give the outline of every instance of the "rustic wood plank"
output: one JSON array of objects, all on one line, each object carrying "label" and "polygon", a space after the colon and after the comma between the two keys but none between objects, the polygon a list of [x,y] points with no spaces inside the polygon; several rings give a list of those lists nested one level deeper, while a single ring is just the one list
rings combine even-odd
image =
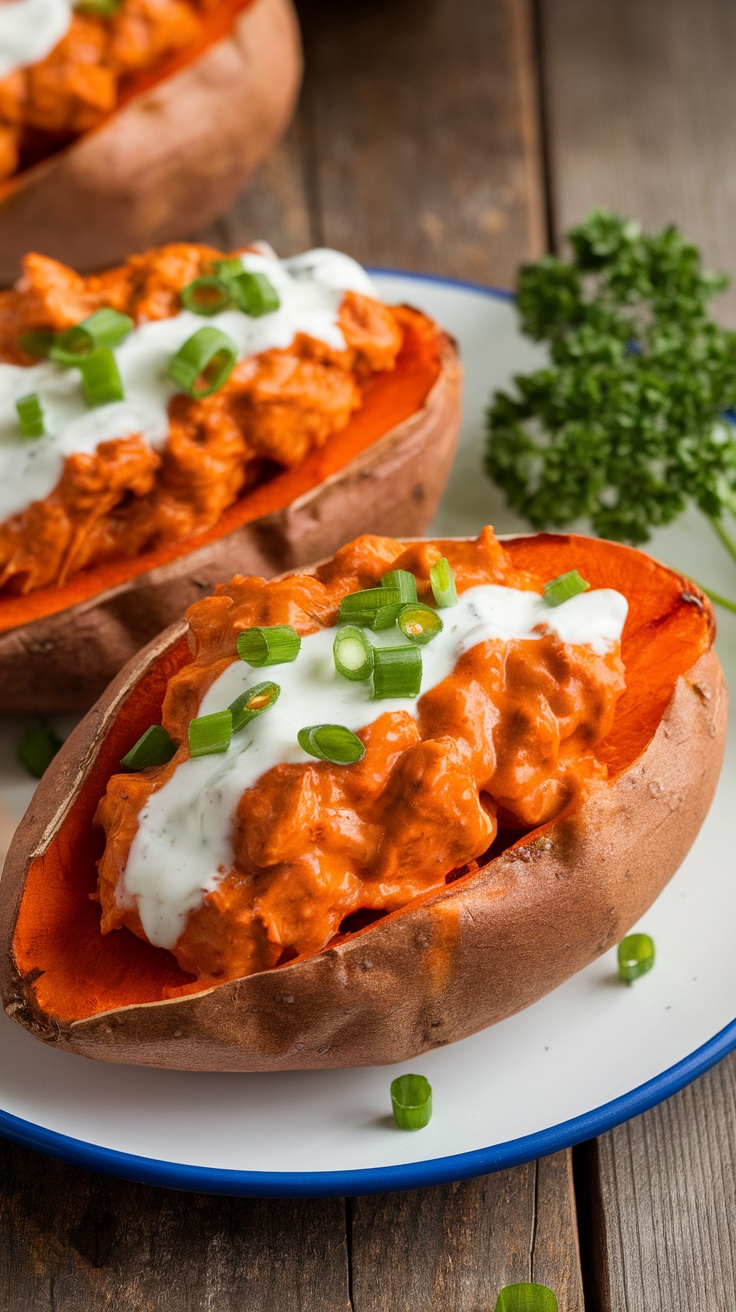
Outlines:
[{"label": "rustic wood plank", "polygon": [[493,1308],[499,1288],[508,1283],[533,1280],[549,1285],[558,1295],[560,1312],[584,1312],[569,1153],[561,1153],[547,1159],[493,1175],[444,1187],[353,1200],[350,1218],[353,1308],[355,1312],[475,1312]]},{"label": "rustic wood plank", "polygon": [[0,1141],[0,1307],[11,1312],[137,1312],[243,1312],[347,1312],[349,1304],[344,1201],[340,1200],[248,1200],[179,1193],[113,1180],[52,1161]]}]

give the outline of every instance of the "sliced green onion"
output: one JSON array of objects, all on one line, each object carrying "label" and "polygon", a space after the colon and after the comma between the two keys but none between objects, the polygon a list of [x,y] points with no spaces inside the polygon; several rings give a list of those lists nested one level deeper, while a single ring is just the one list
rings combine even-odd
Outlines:
[{"label": "sliced green onion", "polygon": [[335,666],[339,674],[352,681],[359,681],[368,679],[373,671],[374,649],[363,633],[362,629],[354,625],[345,625],[338,630],[333,645],[333,653]]},{"label": "sliced green onion", "polygon": [[226,382],[235,365],[237,357],[237,347],[231,338],[215,327],[203,327],[187,339],[170,361],[168,369],[169,376],[182,390],[195,399],[203,398],[214,393]]},{"label": "sliced green onion", "polygon": [[555,607],[565,602],[575,596],[588,590],[590,586],[575,569],[564,574],[544,584],[543,591],[543,600],[549,607]]},{"label": "sliced green onion", "polygon": [[365,747],[361,740],[351,731],[342,725],[323,724],[304,728],[298,731],[297,740],[304,751],[318,759],[337,764],[354,764],[361,760],[365,754]]},{"label": "sliced green onion", "polygon": [[395,647],[377,647],[374,651],[374,698],[412,698],[418,695],[421,687],[422,671],[422,660],[420,651],[414,646],[397,646]]},{"label": "sliced green onion", "polygon": [[76,0],[75,7],[93,15],[104,18],[111,17],[118,13],[122,4],[122,0]]},{"label": "sliced green onion", "polygon": [[495,1306],[494,1312],[558,1312],[558,1301],[556,1295],[549,1287],[531,1282],[524,1282],[506,1286],[499,1292]]},{"label": "sliced green onion", "polygon": [[180,298],[183,306],[195,314],[209,317],[224,310],[229,306],[231,299],[231,293],[224,281],[213,275],[205,275],[195,279],[183,288],[180,293]]},{"label": "sliced green onion", "polygon": [[401,608],[398,618],[398,628],[410,642],[420,645],[426,645],[443,630],[443,623],[436,611],[421,603],[408,603]]},{"label": "sliced green onion", "polygon": [[424,1076],[415,1074],[406,1074],[393,1079],[390,1088],[392,1106],[395,1123],[402,1130],[417,1130],[423,1128],[429,1123],[432,1113],[432,1087]]},{"label": "sliced green onion", "polygon": [[25,439],[35,439],[44,435],[44,418],[43,409],[37,393],[32,393],[16,400],[16,409],[19,417],[21,433]]},{"label": "sliced green onion", "polygon": [[69,367],[76,366],[101,348],[112,349],[121,343],[129,334],[134,326],[134,321],[128,316],[108,307],[103,307],[76,325],[57,335],[48,352],[49,357],[57,363]]},{"label": "sliced green onion", "polygon": [[403,570],[395,570],[384,574],[381,580],[382,588],[398,588],[400,595],[401,601],[405,603],[418,601],[417,595],[416,578],[411,572]]},{"label": "sliced green onion", "polygon": [[193,758],[226,752],[230,744],[232,732],[232,714],[230,708],[193,719],[189,725],[188,734],[190,754]]},{"label": "sliced green onion", "polygon": [[56,333],[52,330],[30,330],[19,335],[18,343],[22,350],[34,357],[40,359],[46,357],[56,338]]},{"label": "sliced green onion", "polygon": [[242,274],[244,270],[241,259],[234,257],[221,260],[215,261],[213,266],[217,277],[222,281],[228,284],[235,278]]},{"label": "sliced green onion", "polygon": [[232,702],[228,708],[232,717],[232,734],[237,733],[255,718],[271,707],[279,697],[281,689],[279,685],[273,682],[262,682],[248,689]]},{"label": "sliced green onion", "polygon": [[265,666],[291,662],[295,660],[300,650],[301,639],[291,625],[276,625],[275,626],[253,627],[243,630],[237,637],[237,651],[240,658],[252,666],[259,668]]},{"label": "sliced green onion", "polygon": [[176,747],[166,730],[161,725],[152,725],[144,733],[126,755],[121,759],[120,764],[123,769],[129,771],[138,771],[148,767],[166,764],[171,760],[176,751]]},{"label": "sliced green onion", "polygon": [[402,603],[400,592],[398,588],[380,587],[360,591],[346,595],[342,599],[340,605],[340,619],[353,624],[372,625],[378,613],[388,607],[399,607]]},{"label": "sliced green onion", "polygon": [[280,298],[275,288],[266,275],[260,272],[242,271],[230,280],[233,298],[240,309],[250,317],[258,317],[277,311],[280,307]]},{"label": "sliced green onion", "polygon": [[447,608],[453,606],[457,603],[457,593],[454,574],[450,565],[446,558],[442,557],[430,568],[430,583],[435,601],[439,608]]},{"label": "sliced green onion", "polygon": [[394,604],[387,606],[383,606],[376,611],[370,624],[370,628],[376,631],[389,629],[395,625],[397,621],[402,608],[402,604]]},{"label": "sliced green onion", "polygon": [[114,354],[109,348],[101,348],[86,358],[79,364],[83,388],[87,402],[91,407],[107,404],[124,399],[124,389]]},{"label": "sliced green onion", "polygon": [[33,778],[40,779],[62,745],[62,740],[51,726],[42,720],[29,727],[18,748],[17,755],[19,761]]},{"label": "sliced green onion", "polygon": [[637,979],[647,973],[653,968],[655,961],[655,948],[653,940],[647,933],[635,933],[624,938],[618,946],[618,972],[621,979],[630,985]]}]

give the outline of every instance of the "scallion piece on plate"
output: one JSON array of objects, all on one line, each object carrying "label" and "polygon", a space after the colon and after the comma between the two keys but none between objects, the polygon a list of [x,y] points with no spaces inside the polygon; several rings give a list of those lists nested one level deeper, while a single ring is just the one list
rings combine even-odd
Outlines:
[{"label": "scallion piece on plate", "polygon": [[215,261],[214,266],[216,276],[221,280],[229,284],[231,280],[237,277],[244,272],[242,261],[236,257]]},{"label": "scallion piece on plate", "polygon": [[138,771],[148,767],[162,765],[168,763],[176,752],[176,747],[166,730],[161,725],[153,725],[148,728],[125,756],[121,759],[120,764],[123,769],[129,771]]},{"label": "scallion piece on plate", "polygon": [[54,342],[56,335],[53,330],[37,329],[39,330],[30,330],[20,334],[18,340],[18,344],[24,352],[37,359],[45,358]]},{"label": "scallion piece on plate", "polygon": [[629,985],[652,969],[655,963],[655,948],[653,940],[647,933],[635,933],[625,937],[618,946],[618,969],[619,977]]},{"label": "scallion piece on plate", "polygon": [[80,362],[80,370],[85,397],[89,406],[93,407],[123,400],[125,393],[115,357],[111,349],[100,348]]},{"label": "scallion piece on plate", "polygon": [[558,1301],[556,1295],[549,1287],[531,1282],[524,1282],[506,1286],[499,1292],[493,1312],[558,1312]]},{"label": "scallion piece on plate", "polygon": [[414,698],[420,693],[422,674],[422,660],[420,650],[415,646],[398,646],[394,647],[378,647],[374,649],[373,698]]},{"label": "scallion piece on plate", "polygon": [[273,682],[263,682],[249,688],[232,702],[229,707],[232,718],[232,734],[237,733],[255,718],[271,707],[279,697],[281,689],[279,685]]},{"label": "scallion piece on plate", "polygon": [[368,679],[373,671],[374,657],[374,650],[361,628],[354,625],[345,625],[338,629],[333,646],[334,663],[339,674],[352,681],[360,681]]},{"label": "scallion piece on plate", "polygon": [[69,367],[78,366],[95,352],[103,348],[111,350],[122,342],[129,334],[134,326],[134,321],[128,316],[108,307],[103,307],[76,325],[58,334],[48,352],[49,358],[59,364]]},{"label": "scallion piece on plate", "polygon": [[238,656],[252,666],[259,668],[265,666],[293,662],[300,651],[301,639],[291,625],[276,625],[259,627],[255,626],[242,631],[237,637],[237,650]]},{"label": "scallion piece on plate", "polygon": [[549,607],[555,607],[588,590],[590,586],[575,569],[564,574],[544,584],[543,591],[543,600]]},{"label": "scallion piece on plate", "polygon": [[62,745],[62,740],[51,726],[44,721],[39,721],[28,729],[18,748],[17,755],[19,761],[33,778],[40,779]]},{"label": "scallion piece on plate", "polygon": [[378,587],[351,593],[343,597],[340,604],[340,619],[349,623],[361,625],[372,625],[378,613],[388,607],[399,607],[402,603],[401,595],[398,588],[388,587]]},{"label": "scallion piece on plate", "polygon": [[406,1130],[417,1130],[423,1128],[429,1123],[432,1113],[432,1087],[424,1076],[415,1074],[406,1074],[396,1078],[391,1082],[390,1091],[394,1119],[398,1128]]},{"label": "scallion piece on plate", "polygon": [[230,708],[193,719],[189,724],[188,731],[190,754],[193,758],[226,752],[230,744],[232,733],[232,714]]},{"label": "scallion piece on plate", "polygon": [[195,399],[207,397],[217,391],[227,380],[235,365],[237,357],[237,347],[231,338],[217,328],[209,326],[200,329],[185,341],[169,363],[168,375],[182,390]]},{"label": "scallion piece on plate", "polygon": [[80,9],[87,13],[103,18],[108,18],[113,16],[119,12],[123,0],[76,0],[75,7]]},{"label": "scallion piece on plate", "polygon": [[457,593],[454,574],[450,565],[446,558],[442,557],[430,568],[430,583],[435,601],[439,608],[447,608],[453,606],[457,603]]},{"label": "scallion piece on plate", "polygon": [[405,603],[418,601],[417,595],[416,578],[411,572],[403,570],[394,570],[383,575],[381,581],[382,588],[398,588],[401,601]]},{"label": "scallion piece on plate", "polygon": [[185,308],[198,315],[208,317],[223,311],[231,304],[231,294],[229,288],[221,278],[213,275],[204,275],[195,279],[184,287],[180,293],[181,303]]},{"label": "scallion piece on plate", "polygon": [[400,630],[409,641],[418,645],[426,645],[443,630],[443,623],[436,611],[420,602],[404,604],[399,613],[398,620],[398,626]]},{"label": "scallion piece on plate", "polygon": [[16,407],[22,436],[27,439],[37,439],[44,435],[44,414],[38,393],[32,393],[16,400]]},{"label": "scallion piece on plate", "polygon": [[297,734],[298,743],[305,752],[318,759],[341,765],[354,764],[361,760],[365,754],[365,746],[357,735],[342,725],[322,724],[303,728]]},{"label": "scallion piece on plate", "polygon": [[242,271],[230,280],[233,298],[240,309],[251,317],[259,317],[277,311],[280,307],[280,298],[275,288],[266,275],[260,272]]}]

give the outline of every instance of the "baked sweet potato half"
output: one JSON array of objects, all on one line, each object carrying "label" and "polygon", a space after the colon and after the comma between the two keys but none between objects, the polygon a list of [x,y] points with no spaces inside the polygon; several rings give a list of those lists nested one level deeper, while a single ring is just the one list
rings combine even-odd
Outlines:
[{"label": "baked sweet potato half", "polygon": [[[358,532],[420,534],[432,517],[449,472],[459,431],[461,373],[455,345],[436,323],[416,310],[380,303],[361,266],[337,252],[315,251],[280,262],[267,247],[227,256],[208,247],[177,242],[132,258],[103,274],[85,277],[44,256],[27,256],[18,289],[0,293],[0,633],[0,713],[86,710],[130,657],[234,569],[269,575],[318,559]],[[53,354],[85,338],[84,324],[99,318],[126,336],[106,355],[114,386],[108,403],[86,401],[85,362],[68,367]],[[232,347],[231,372],[221,381],[172,381],[171,370],[191,344],[212,334]],[[39,439],[24,436],[16,411],[19,397],[36,390],[46,426]],[[267,288],[277,308],[236,300]],[[225,303],[218,313],[207,300],[193,312],[194,297],[215,295]],[[123,396],[115,399],[116,368]]]},{"label": "baked sweet potato half", "polygon": [[[727,704],[710,603],[690,582],[635,549],[577,536],[542,535],[498,540],[486,529],[479,539],[405,544],[388,539],[360,538],[310,574],[271,581],[236,577],[155,641],[131,662],[71,736],[46,774],[14,839],[0,883],[2,993],[6,1011],[40,1040],[92,1058],[182,1069],[252,1071],[391,1063],[463,1037],[526,1007],[616,943],[651,904],[687,853],[710,805],[723,755]],[[340,686],[343,736],[357,726],[358,753],[300,751],[288,745],[316,705],[293,700],[299,679],[317,679],[316,644],[331,643],[338,611],[378,602],[374,591],[398,583],[413,575],[419,598],[409,614],[438,634],[419,649],[426,689],[417,702],[394,700],[378,681],[378,650],[397,636],[373,634],[373,698],[332,670],[330,688]],[[284,685],[279,698],[253,723],[251,749],[276,752],[277,765],[260,774],[248,751],[190,757],[203,720],[233,688],[266,678]],[[212,828],[205,809],[224,798],[234,778],[236,810],[216,832],[231,854],[211,881],[178,882]],[[300,631],[302,648],[252,672],[235,654],[236,637],[275,623]],[[121,776],[120,760],[161,716],[177,754],[169,762]],[[444,592],[441,558],[454,570],[459,600]],[[405,654],[417,631],[404,622]]]},{"label": "baked sweet potato half", "polygon": [[0,283],[16,278],[25,251],[36,248],[85,270],[98,268],[146,245],[188,236],[222,213],[286,128],[293,109],[301,77],[301,48],[297,20],[290,0],[164,0],[156,6],[123,0],[106,14],[69,6],[70,25],[42,60],[0,68]]}]

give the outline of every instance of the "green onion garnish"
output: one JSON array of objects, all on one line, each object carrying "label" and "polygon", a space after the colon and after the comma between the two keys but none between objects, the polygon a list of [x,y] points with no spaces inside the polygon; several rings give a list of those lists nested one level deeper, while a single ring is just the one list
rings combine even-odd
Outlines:
[{"label": "green onion garnish", "polygon": [[40,779],[62,745],[62,740],[50,725],[43,721],[39,721],[30,727],[23,738],[17,750],[18,759],[32,777]]},{"label": "green onion garnish", "polygon": [[416,646],[397,646],[374,648],[374,698],[414,698],[420,693],[422,674],[422,655]]},{"label": "green onion garnish", "polygon": [[297,740],[304,751],[318,759],[337,764],[353,764],[361,760],[365,754],[365,746],[355,734],[344,726],[331,724],[323,724],[304,728],[298,731]]},{"label": "green onion garnish", "polygon": [[301,639],[291,625],[276,625],[274,626],[254,627],[243,630],[237,637],[237,655],[252,666],[259,668],[265,666],[291,662],[295,660],[300,650]]},{"label": "green onion garnish", "polygon": [[556,1296],[550,1288],[533,1282],[524,1282],[506,1286],[499,1292],[495,1306],[494,1312],[558,1312],[558,1301]]},{"label": "green onion garnish", "polygon": [[135,325],[132,318],[108,307],[103,307],[76,325],[57,335],[48,352],[49,357],[57,363],[69,367],[76,366],[101,348],[112,349],[121,343],[129,334]]},{"label": "green onion garnish", "polygon": [[281,302],[278,293],[264,273],[242,271],[229,280],[233,298],[240,309],[250,317],[259,317],[279,310]]},{"label": "green onion garnish", "polygon": [[195,399],[207,397],[219,389],[227,380],[234,367],[237,357],[237,347],[230,337],[215,327],[203,327],[187,339],[170,361],[168,369],[169,376],[182,390]]},{"label": "green onion garnish", "polygon": [[392,1082],[390,1088],[393,1113],[396,1124],[402,1130],[417,1130],[423,1128],[429,1123],[432,1113],[432,1087],[424,1076],[415,1074],[407,1074],[395,1078]]},{"label": "green onion garnish", "polygon": [[655,948],[653,940],[647,933],[636,933],[625,937],[618,946],[618,972],[621,979],[629,985],[653,968],[655,961]]},{"label": "green onion garnish", "polygon": [[46,357],[57,336],[53,330],[30,330],[20,334],[18,339],[18,343],[22,350],[34,357],[40,359]]},{"label": "green onion garnish", "polygon": [[122,0],[76,0],[75,7],[95,16],[105,18],[111,17],[118,13],[122,4]]},{"label": "green onion garnish", "polygon": [[236,278],[244,272],[242,261],[238,258],[229,258],[221,260],[215,261],[213,265],[216,275],[221,281],[225,282],[229,285],[232,279]]},{"label": "green onion garnish", "polygon": [[190,754],[193,758],[226,752],[230,744],[232,732],[232,714],[230,708],[193,719],[189,724],[188,731]]},{"label": "green onion garnish", "polygon": [[255,718],[271,707],[279,697],[281,689],[279,685],[273,682],[262,682],[248,689],[233,701],[228,708],[232,717],[232,734],[237,733]]},{"label": "green onion garnish", "polygon": [[231,294],[227,285],[219,278],[213,275],[205,275],[195,279],[183,288],[180,293],[180,298],[184,307],[198,315],[209,317],[226,309],[231,302]]},{"label": "green onion garnish", "polygon": [[549,607],[555,607],[565,602],[575,596],[588,590],[590,585],[582,578],[576,568],[544,584],[543,591],[543,600]]},{"label": "green onion garnish", "polygon": [[420,645],[426,645],[443,630],[443,623],[436,611],[421,603],[408,603],[401,608],[398,618],[398,628],[410,642]]},{"label": "green onion garnish", "polygon": [[398,608],[403,602],[398,588],[388,587],[380,587],[363,590],[349,594],[342,598],[340,605],[340,619],[353,624],[366,625],[373,625],[377,615],[387,608]]},{"label": "green onion garnish", "polygon": [[109,348],[100,348],[80,362],[80,369],[83,388],[88,405],[92,407],[107,404],[124,399],[124,389],[114,354]]},{"label": "green onion garnish", "polygon": [[339,674],[352,681],[359,681],[368,679],[373,671],[374,649],[360,628],[354,625],[345,625],[337,631],[333,646],[334,663]]},{"label": "green onion garnish", "polygon": [[22,436],[27,439],[35,439],[44,435],[44,420],[43,409],[37,393],[32,393],[16,400],[16,409],[18,414]]},{"label": "green onion garnish", "polygon": [[411,572],[403,570],[394,570],[383,575],[381,581],[382,588],[395,588],[399,590],[401,603],[417,602],[416,578]]},{"label": "green onion garnish", "polygon": [[442,557],[430,568],[430,582],[435,601],[439,608],[447,608],[453,606],[457,603],[457,593],[454,574],[446,558]]},{"label": "green onion garnish", "polygon": [[144,733],[126,755],[121,759],[120,764],[123,769],[129,771],[138,771],[148,767],[166,764],[171,760],[176,751],[176,747],[166,730],[161,725],[152,725]]}]

